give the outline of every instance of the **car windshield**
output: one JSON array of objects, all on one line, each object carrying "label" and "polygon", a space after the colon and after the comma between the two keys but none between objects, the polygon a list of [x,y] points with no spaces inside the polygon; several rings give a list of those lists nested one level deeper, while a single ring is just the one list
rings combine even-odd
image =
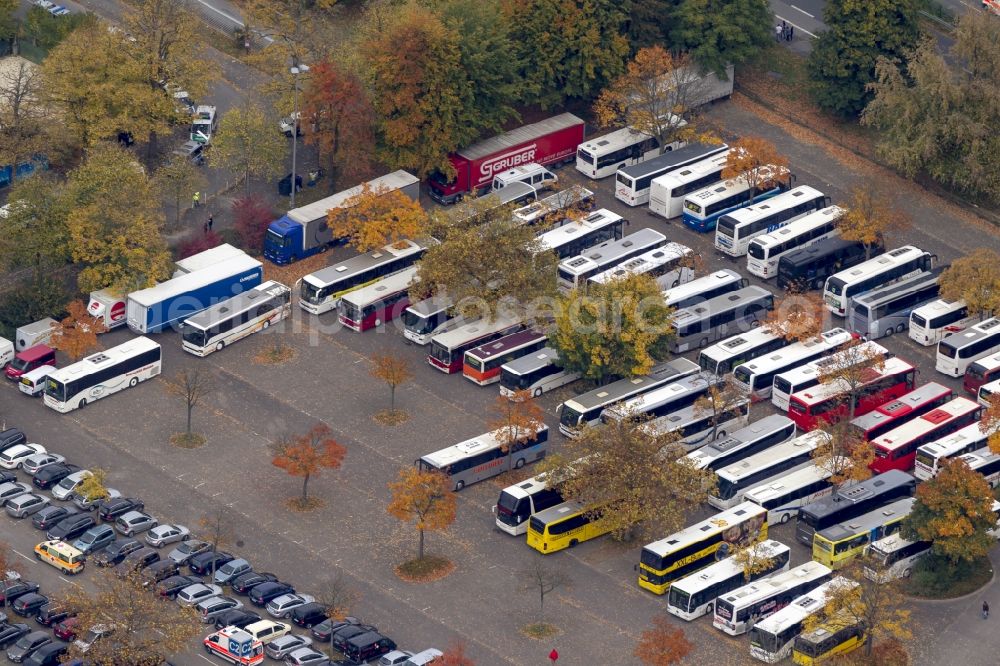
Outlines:
[{"label": "car windshield", "polygon": [[59,487],[68,490],[73,489],[78,482],[78,480],[71,477],[65,477],[58,485]]},{"label": "car windshield", "polygon": [[182,554],[189,554],[193,552],[201,544],[198,542],[189,541],[187,542],[183,542],[177,547],[177,551]]}]

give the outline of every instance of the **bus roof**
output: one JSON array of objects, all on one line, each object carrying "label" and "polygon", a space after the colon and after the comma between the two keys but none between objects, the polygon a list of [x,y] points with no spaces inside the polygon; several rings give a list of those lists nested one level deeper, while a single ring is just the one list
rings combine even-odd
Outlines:
[{"label": "bus roof", "polygon": [[491,320],[479,319],[463,325],[459,327],[434,336],[431,341],[448,349],[456,347],[483,336],[492,334],[505,329],[515,326],[520,323],[520,319],[513,317],[499,316]]},{"label": "bus roof", "polygon": [[820,430],[815,430],[789,440],[779,443],[732,464],[716,472],[718,477],[734,483],[744,478],[787,458],[792,458],[805,451],[815,451],[821,444],[831,440],[830,435]]},{"label": "bus roof", "polygon": [[424,245],[411,240],[401,240],[394,244],[387,245],[381,248],[351,257],[345,260],[304,276],[303,280],[317,287],[322,287],[344,278],[380,265],[401,256],[405,256],[424,250]]},{"label": "bus roof", "polygon": [[671,241],[662,246],[649,251],[606,270],[588,279],[596,283],[604,283],[634,275],[647,273],[663,265],[690,255],[694,252],[687,246]]},{"label": "bus roof", "polygon": [[982,409],[978,402],[959,396],[933,410],[895,428],[873,440],[872,445],[883,450],[893,450],[919,436],[938,427],[943,423],[968,413]]},{"label": "bus roof", "polygon": [[702,189],[686,195],[685,201],[689,200],[703,207],[712,202],[726,197],[735,192],[749,190],[749,186],[744,178],[738,177],[719,182],[708,186]]},{"label": "bus roof", "polygon": [[774,231],[759,236],[750,241],[764,248],[781,243],[789,238],[827,223],[832,219],[841,217],[846,210],[835,205],[827,207],[808,213],[791,221],[786,225]]},{"label": "bus roof", "polygon": [[860,242],[856,241],[846,240],[838,236],[828,238],[818,241],[803,248],[797,249],[781,256],[780,262],[796,267],[813,261],[818,257],[839,251],[850,246],[861,246]]},{"label": "bus roof", "polygon": [[466,355],[485,361],[514,349],[537,342],[546,338],[545,334],[529,329],[504,336],[498,339],[467,351]]},{"label": "bus roof", "polygon": [[557,191],[526,206],[516,209],[513,213],[514,217],[523,222],[530,223],[548,213],[567,209],[583,201],[591,200],[595,195],[592,191],[580,185],[575,184],[568,188]]},{"label": "bus roof", "polygon": [[707,158],[671,171],[656,177],[652,182],[669,189],[676,185],[688,183],[708,174],[719,170],[725,167],[730,151],[728,148]]},{"label": "bus roof", "polygon": [[987,464],[995,461],[1000,460],[1000,454],[995,453],[987,446],[978,449],[970,453],[963,454],[957,458],[965,462],[971,470],[977,470]]},{"label": "bus roof", "polygon": [[424,317],[429,316],[448,309],[453,305],[453,301],[449,297],[442,295],[438,295],[418,302],[409,306],[406,310]]},{"label": "bus roof", "polygon": [[570,113],[563,113],[534,123],[522,126],[456,151],[456,154],[469,160],[474,160],[488,156],[508,148],[512,148],[522,143],[529,142],[547,134],[563,129],[584,124],[583,120]]},{"label": "bus roof", "polygon": [[944,314],[959,310],[967,307],[965,300],[949,301],[942,299],[938,299],[920,306],[913,310],[913,314],[920,315],[929,320],[938,315]]},{"label": "bus roof", "polygon": [[584,412],[599,406],[611,404],[659,386],[677,378],[693,374],[699,371],[698,365],[685,358],[676,358],[669,361],[656,365],[645,375],[622,379],[605,386],[600,387],[565,401],[565,404],[579,411]]},{"label": "bus roof", "polygon": [[[499,430],[494,430],[462,442],[450,446],[422,457],[422,460],[438,468],[442,468],[455,462],[476,454],[500,447],[502,443],[496,434]],[[534,433],[539,434],[549,429],[545,424],[541,424]]]},{"label": "bus roof", "polygon": [[679,302],[719,285],[741,281],[745,279],[737,272],[729,269],[724,269],[701,277],[662,292],[665,300],[668,305]]},{"label": "bus roof", "polygon": [[[750,489],[744,493],[744,499],[762,505],[772,498],[780,496],[791,488],[797,488],[828,479],[832,476],[832,469],[835,465],[828,465],[813,463],[808,466],[791,471],[777,478],[771,479],[760,485]],[[845,459],[839,459],[846,463]]]},{"label": "bus roof", "polygon": [[665,169],[674,169],[692,164],[728,149],[727,144],[715,145],[694,142],[682,147],[651,158],[639,163],[618,168],[618,173],[631,178],[641,178]]},{"label": "bus roof", "polygon": [[831,276],[828,280],[838,280],[847,283],[859,280],[863,278],[881,273],[896,265],[917,257],[926,252],[914,246],[903,246],[884,253],[854,266],[836,273]]},{"label": "bus roof", "polygon": [[733,525],[754,516],[766,516],[767,511],[759,505],[749,502],[743,502],[731,508],[716,514],[711,517],[693,525],[689,526],[666,538],[645,545],[644,549],[661,556],[679,549],[691,543],[702,540],[711,533],[721,533]]},{"label": "bus roof", "polygon": [[908,473],[893,469],[860,482],[849,482],[836,491],[830,496],[804,506],[802,510],[818,517],[824,516],[839,510],[842,506],[849,505],[871,498],[876,492],[883,493],[891,489],[903,486],[909,486],[915,488],[916,479]]},{"label": "bus roof", "polygon": [[761,202],[735,210],[722,216],[734,221],[738,224],[757,220],[767,216],[778,210],[782,210],[796,204],[797,200],[809,198],[822,197],[822,193],[809,186],[799,186]]},{"label": "bus roof", "polygon": [[886,403],[863,415],[856,417],[852,423],[866,432],[886,420],[898,418],[912,411],[916,406],[944,395],[950,395],[952,390],[935,382],[929,382],[897,398]]},{"label": "bus roof", "polygon": [[838,542],[855,535],[867,533],[876,528],[895,518],[903,518],[909,514],[915,501],[914,497],[907,497],[895,501],[889,504],[847,521],[833,525],[818,532],[817,536],[832,542]]},{"label": "bus roof", "polygon": [[242,312],[254,305],[261,299],[276,296],[283,293],[290,292],[289,288],[283,284],[275,281],[269,281],[216,304],[184,320],[181,326],[192,326],[204,329],[210,328],[222,318],[228,318],[234,314]]},{"label": "bus roof", "polygon": [[[850,385],[845,379],[837,378],[827,383],[821,383],[805,389],[791,395],[790,399],[806,405],[815,405],[829,398],[834,397],[850,390]],[[915,369],[913,365],[897,357],[892,357],[885,360],[882,370],[874,368],[863,368],[857,372],[856,381],[867,383],[874,381],[879,378]]]},{"label": "bus roof", "polygon": [[755,625],[756,630],[770,634],[777,635],[786,629],[801,623],[804,619],[821,610],[825,607],[829,593],[838,587],[845,586],[852,588],[857,586],[856,582],[846,578],[838,576],[814,589],[808,593],[797,598],[790,604]]},{"label": "bus roof", "polygon": [[624,218],[606,209],[598,209],[582,219],[573,221],[567,223],[539,234],[537,240],[544,250],[557,248],[573,240],[577,237],[588,231],[601,228],[610,224],[614,224]]},{"label": "bus roof", "polygon": [[976,367],[987,371],[991,371],[1000,368],[1000,352],[998,352],[976,360],[969,366],[976,366]]},{"label": "bus roof", "polygon": [[611,411],[624,417],[628,416],[633,410],[643,412],[674,401],[680,396],[707,389],[710,385],[716,385],[720,383],[718,379],[698,373],[681,377],[671,382],[625,400],[619,405],[610,408]]},{"label": "bus roof", "polygon": [[[290,219],[301,224],[306,224],[327,215],[329,210],[342,207],[350,199],[363,191],[364,183],[298,208],[288,211],[286,216]],[[419,182],[417,177],[404,170],[398,170],[367,182],[366,184],[374,191],[384,188],[388,191],[398,190]]]},{"label": "bus roof", "polygon": [[746,585],[720,597],[725,601],[734,606],[738,604],[743,605],[751,604],[760,599],[766,598],[783,589],[790,584],[794,584],[803,579],[827,575],[832,572],[827,566],[815,561],[808,561],[796,567]]},{"label": "bus roof", "polygon": [[714,297],[702,303],[677,310],[673,315],[671,323],[678,328],[713,315],[725,310],[743,303],[774,295],[771,291],[755,285],[751,285],[741,289]]},{"label": "bus roof", "polygon": [[634,144],[638,142],[652,137],[647,134],[634,129],[630,127],[626,127],[594,138],[579,145],[579,147],[595,156],[609,153]]},{"label": "bus roof", "polygon": [[786,415],[772,414],[756,421],[724,438],[715,441],[695,451],[690,452],[687,457],[699,467],[706,465],[716,458],[724,455],[736,448],[743,446],[746,442],[754,440],[762,433],[786,427],[790,424],[794,427],[794,423]]},{"label": "bus roof", "polygon": [[384,277],[373,283],[344,295],[343,301],[359,306],[363,306],[388,296],[406,290],[412,283],[418,271],[417,266],[410,266],[400,271]]},{"label": "bus roof", "polygon": [[502,370],[513,374],[520,375],[528,374],[534,371],[549,365],[558,364],[559,358],[558,352],[549,346],[527,355],[512,360],[502,365]]},{"label": "bus roof", "polygon": [[[744,566],[736,560],[735,556],[729,556],[682,578],[671,584],[671,588],[690,592],[707,587],[719,581],[727,580],[736,574],[744,572]],[[783,543],[770,539],[760,541],[754,556],[762,560],[771,560],[789,551],[789,547]]]},{"label": "bus roof", "polygon": [[50,378],[64,383],[116,363],[124,359],[155,349],[159,349],[160,345],[144,335],[129,340],[124,343],[106,350],[94,353],[68,366],[56,370],[49,375]]},{"label": "bus roof", "polygon": [[765,327],[761,326],[748,331],[739,333],[703,349],[700,354],[716,360],[738,357],[746,351],[776,339],[782,338],[782,336],[769,330]]},{"label": "bus roof", "polygon": [[585,506],[580,501],[571,500],[554,506],[539,512],[532,516],[532,521],[537,521],[544,525],[549,524],[585,510]]},{"label": "bus roof", "polygon": [[953,333],[944,338],[940,344],[948,345],[953,348],[960,349],[965,347],[985,337],[991,337],[999,332],[996,328],[1000,323],[1000,318],[994,317],[961,331]]},{"label": "bus roof", "polygon": [[924,286],[938,282],[945,266],[940,266],[927,271],[923,271],[911,277],[892,284],[876,288],[852,298],[854,305],[865,305],[872,308],[892,300],[899,296]]},{"label": "bus roof", "polygon": [[755,373],[767,372],[776,367],[783,367],[790,363],[789,359],[801,356],[808,356],[817,346],[832,347],[848,342],[853,336],[843,328],[835,328],[824,332],[817,338],[793,343],[765,356],[748,361],[740,366],[745,368]]},{"label": "bus roof", "polygon": [[547,486],[546,475],[543,473],[533,477],[513,484],[503,489],[502,493],[506,493],[516,498],[523,498],[545,489]]},{"label": "bus roof", "polygon": [[665,244],[667,240],[665,235],[653,229],[644,228],[620,239],[605,242],[593,248],[588,249],[580,255],[563,260],[559,265],[559,269],[566,272],[577,274],[593,265],[602,266],[607,265],[612,262],[618,257],[631,252],[637,244],[645,245],[651,243]]},{"label": "bus roof", "polygon": [[977,421],[941,438],[920,446],[918,450],[936,458],[948,455],[954,451],[960,450],[971,442],[984,442],[990,434],[982,429],[983,421]]}]

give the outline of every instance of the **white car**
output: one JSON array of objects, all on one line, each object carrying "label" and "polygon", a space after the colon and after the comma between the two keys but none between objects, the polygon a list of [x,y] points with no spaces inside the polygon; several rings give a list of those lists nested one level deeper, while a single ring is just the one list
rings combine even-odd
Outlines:
[{"label": "white car", "polygon": [[28,456],[22,461],[21,466],[22,471],[33,476],[44,467],[54,464],[65,462],[65,457],[61,455],[50,452],[46,452]]},{"label": "white car", "polygon": [[304,604],[314,602],[315,598],[311,595],[299,594],[286,594],[275,598],[266,605],[266,610],[271,616],[279,619],[288,617],[292,610]]},{"label": "white car", "polygon": [[36,454],[42,454],[46,453],[46,449],[42,445],[32,443],[26,444],[19,444],[3,452],[0,456],[0,467],[8,469],[18,469],[26,459]]},{"label": "white car", "polygon": [[202,600],[222,595],[222,587],[212,584],[195,583],[184,588],[176,595],[176,601],[179,605],[187,607],[193,606]]},{"label": "white car", "polygon": [[28,484],[20,482],[8,482],[0,485],[0,507],[8,500],[23,494],[32,492],[33,488]]},{"label": "white car", "polygon": [[303,647],[295,650],[285,657],[285,663],[290,666],[303,666],[309,664],[329,663],[327,657],[322,653],[317,651],[310,647]]},{"label": "white car", "polygon": [[175,524],[163,524],[153,528],[145,535],[145,541],[151,546],[158,548],[162,547],[167,544],[188,540],[190,537],[190,531],[186,526]]}]

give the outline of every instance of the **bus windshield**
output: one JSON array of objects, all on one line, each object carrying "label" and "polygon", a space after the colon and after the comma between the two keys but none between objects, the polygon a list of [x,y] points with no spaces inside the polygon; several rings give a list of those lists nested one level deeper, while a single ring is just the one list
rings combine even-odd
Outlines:
[{"label": "bus windshield", "polygon": [[734,378],[744,384],[749,385],[751,377],[750,370],[742,365],[735,368],[734,373]]},{"label": "bus windshield", "polygon": [[45,390],[46,394],[58,401],[61,402],[65,401],[65,384],[56,380],[51,378],[47,378]]},{"label": "bus windshield", "polygon": [[560,417],[560,424],[570,427],[575,427],[579,422],[582,416],[583,415],[565,404],[563,404]]},{"label": "bus windshield", "polygon": [[[532,379],[531,375],[525,375],[513,373],[508,370],[502,370],[500,382],[502,386],[515,390],[524,390],[532,383]],[[573,425],[568,423],[562,422],[567,425]]]},{"label": "bus windshield", "polygon": [[724,232],[727,236],[732,236],[737,222],[734,219],[727,216],[719,217],[717,224],[719,231]]},{"label": "bus windshield", "polygon": [[205,330],[189,325],[181,324],[181,332],[182,340],[199,347],[206,346],[207,334]]},{"label": "bus windshield", "polygon": [[433,330],[435,324],[433,315],[429,317],[424,317],[410,310],[406,310],[403,314],[403,322],[406,329],[418,335],[425,335]]},{"label": "bus windshield", "polygon": [[303,298],[309,302],[316,303],[320,302],[323,297],[323,288],[316,286],[305,280],[303,280],[301,284],[301,293]]},{"label": "bus windshield", "polygon": [[274,231],[269,229],[266,233],[266,242],[272,247],[286,247],[290,245],[291,241],[289,237],[281,235]]},{"label": "bus windshield", "polygon": [[671,586],[668,593],[668,605],[687,610],[689,607],[690,593],[675,586]]},{"label": "bus windshield", "polygon": [[451,363],[451,351],[436,341],[432,340],[430,355],[432,357],[443,363]]}]

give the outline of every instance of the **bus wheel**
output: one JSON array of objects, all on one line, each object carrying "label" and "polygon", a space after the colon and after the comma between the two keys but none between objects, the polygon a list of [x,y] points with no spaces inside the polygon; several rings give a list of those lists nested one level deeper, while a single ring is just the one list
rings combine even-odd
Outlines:
[{"label": "bus wheel", "polygon": [[135,387],[139,382],[139,381],[138,377],[134,377],[130,380],[129,385],[131,387]]},{"label": "bus wheel", "polygon": [[225,345],[224,341],[220,341],[216,346],[216,351],[222,351]]},{"label": "bus wheel", "polygon": [[904,332],[906,328],[906,324],[904,323],[900,323],[896,328],[896,332],[898,333],[902,333]]},{"label": "bus wheel", "polygon": [[890,327],[885,331],[884,335],[885,337],[889,337],[893,335],[894,331],[895,330],[891,327]]},{"label": "bus wheel", "polygon": [[908,568],[902,572],[902,577],[905,578],[909,578],[912,572],[912,570]]},{"label": "bus wheel", "polygon": [[519,458],[515,463],[515,469],[520,469],[524,466],[525,462],[524,458]]},{"label": "bus wheel", "polygon": [[376,318],[374,325],[376,327],[380,326],[382,323],[380,319]]},{"label": "bus wheel", "polygon": [[37,551],[33,554],[35,554],[35,558],[40,561],[42,560],[42,558],[40,554]]},{"label": "bus wheel", "polygon": [[269,321],[266,320],[263,322],[262,329],[267,330],[265,329],[269,328]]},{"label": "bus wheel", "polygon": [[751,328],[755,328],[759,327],[761,323],[760,321],[755,319],[751,323]]},{"label": "bus wheel", "polygon": [[80,400],[79,407],[81,409],[85,407],[87,403],[87,400],[84,398]]},{"label": "bus wheel", "polygon": [[779,523],[780,522],[781,524],[785,524],[788,522],[790,514],[786,513],[781,516]]},{"label": "bus wheel", "polygon": [[570,542],[568,547],[570,548],[574,548],[578,543],[579,542],[575,539],[572,539]]},{"label": "bus wheel", "polygon": [[533,397],[537,397],[536,398],[541,396],[543,392],[541,388],[536,388],[533,394]]},{"label": "bus wheel", "polygon": [[709,603],[706,607],[705,615],[712,615],[713,613],[714,607],[713,609],[713,604]]},{"label": "bus wheel", "polygon": [[455,488],[456,492],[461,491],[464,487],[465,486],[464,482],[460,480],[456,484]]},{"label": "bus wheel", "polygon": [[703,338],[700,342],[700,347],[704,347],[708,345],[708,338]]}]

